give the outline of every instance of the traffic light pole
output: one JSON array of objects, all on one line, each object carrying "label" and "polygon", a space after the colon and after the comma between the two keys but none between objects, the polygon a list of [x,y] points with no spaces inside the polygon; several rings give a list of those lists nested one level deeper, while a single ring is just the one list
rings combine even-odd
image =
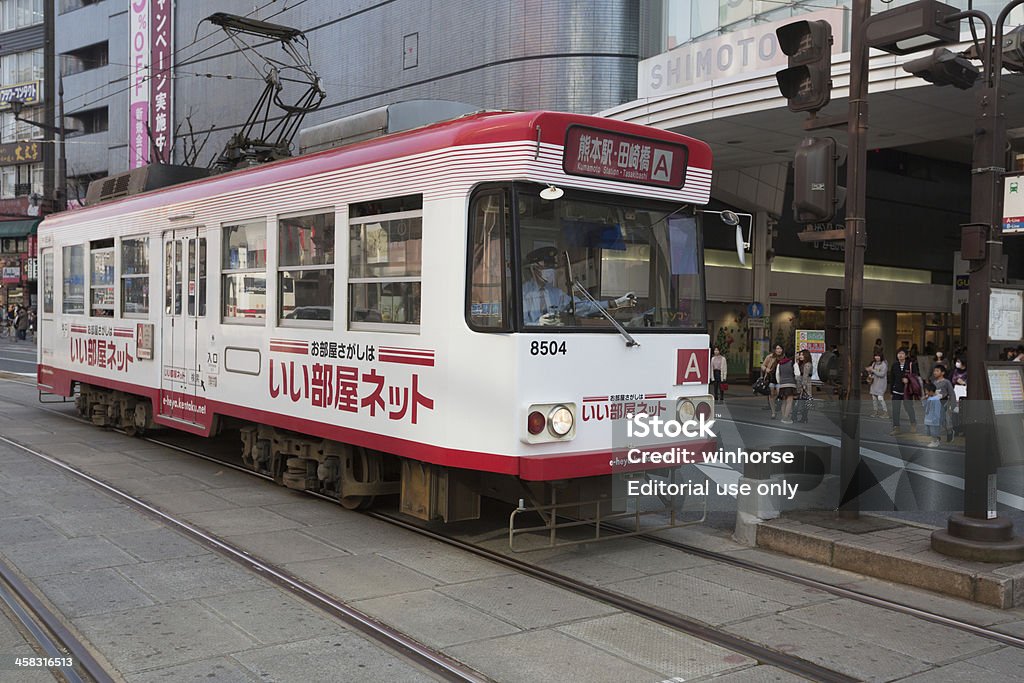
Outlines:
[{"label": "traffic light pole", "polygon": [[861,363],[864,255],[866,247],[865,205],[866,201],[866,142],[868,117],[867,94],[868,51],[864,37],[865,23],[870,15],[870,0],[854,0],[852,12],[850,78],[848,128],[847,189],[845,228],[844,282],[845,302],[843,321],[846,334],[846,344],[843,383],[841,457],[841,497],[839,513],[841,517],[856,518],[859,512],[860,483],[857,474],[860,457],[861,384],[859,380]]},{"label": "traffic light pole", "polygon": [[971,9],[949,17],[950,21],[973,17],[985,24],[985,41],[982,47],[983,79],[976,112],[972,170],[971,224],[965,227],[965,242],[971,241],[969,235],[976,235],[980,239],[969,277],[969,302],[966,340],[969,387],[967,399],[961,403],[966,443],[964,458],[964,511],[950,516],[946,529],[933,532],[931,544],[936,552],[979,561],[1019,561],[1024,559],[1024,539],[1014,536],[1012,520],[997,515],[997,473],[999,465],[985,364],[989,354],[989,301],[992,284],[1005,281],[1002,259],[1002,176],[1005,171],[1005,119],[1001,111],[1000,78],[1002,67],[1002,38],[1004,22],[1012,9],[1023,4],[1024,0],[1015,0],[1002,10],[993,29],[991,19],[982,12]]}]

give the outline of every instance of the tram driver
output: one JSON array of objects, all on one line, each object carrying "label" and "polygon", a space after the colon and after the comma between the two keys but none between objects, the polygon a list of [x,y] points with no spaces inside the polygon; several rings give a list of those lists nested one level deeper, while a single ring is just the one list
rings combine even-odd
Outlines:
[{"label": "tram driver", "polygon": [[585,299],[570,296],[557,282],[558,269],[562,260],[559,251],[553,247],[540,247],[530,252],[526,257],[523,288],[523,309],[524,323],[528,325],[555,326],[563,324],[561,316],[571,312],[580,317],[595,317],[601,315],[601,310],[636,307],[637,298],[633,292],[629,292],[611,301],[600,301],[596,304]]}]

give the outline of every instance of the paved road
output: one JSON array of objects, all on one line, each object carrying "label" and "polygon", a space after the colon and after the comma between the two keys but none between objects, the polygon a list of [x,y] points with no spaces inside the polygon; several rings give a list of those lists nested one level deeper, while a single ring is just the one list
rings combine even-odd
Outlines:
[{"label": "paved road", "polygon": [[37,348],[34,341],[16,342],[8,338],[1,338],[0,343],[0,371],[10,372],[35,376],[37,360]]}]

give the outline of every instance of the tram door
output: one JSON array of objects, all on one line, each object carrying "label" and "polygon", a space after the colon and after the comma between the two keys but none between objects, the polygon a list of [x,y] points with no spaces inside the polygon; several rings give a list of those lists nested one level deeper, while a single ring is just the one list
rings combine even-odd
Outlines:
[{"label": "tram door", "polygon": [[206,266],[207,252],[205,230],[202,226],[168,231],[163,234],[164,259],[164,288],[161,348],[161,397],[159,410],[162,415],[187,422],[198,423],[202,420],[201,360],[198,347],[199,321],[206,316]]}]

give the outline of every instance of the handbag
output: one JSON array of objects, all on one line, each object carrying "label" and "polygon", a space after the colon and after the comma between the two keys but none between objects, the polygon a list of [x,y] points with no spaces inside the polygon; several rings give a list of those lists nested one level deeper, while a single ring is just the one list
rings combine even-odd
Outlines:
[{"label": "handbag", "polygon": [[921,380],[918,376],[912,373],[907,373],[906,376],[908,380],[906,393],[908,397],[915,398],[921,398],[923,395]]},{"label": "handbag", "polygon": [[730,385],[726,382],[720,382],[720,387],[723,392],[728,391]]},{"label": "handbag", "polygon": [[770,395],[770,389],[768,377],[767,375],[762,375],[753,383],[752,388],[754,393],[766,396]]}]

